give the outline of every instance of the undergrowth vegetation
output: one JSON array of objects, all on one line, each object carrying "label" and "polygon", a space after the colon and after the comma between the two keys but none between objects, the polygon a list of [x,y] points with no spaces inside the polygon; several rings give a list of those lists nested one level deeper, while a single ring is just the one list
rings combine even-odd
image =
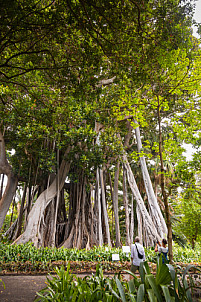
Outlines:
[{"label": "undergrowth vegetation", "polygon": [[[126,272],[132,276],[130,280],[124,280],[120,274],[115,274],[114,278],[108,278],[104,277],[102,268],[98,265],[97,265],[95,274],[81,278],[74,275],[70,272],[70,265],[68,264],[66,271],[63,266],[60,269],[56,268],[55,271],[56,275],[47,277],[47,287],[39,292],[36,301],[76,301],[97,302],[101,301],[110,302],[112,301],[135,302],[149,301],[154,302],[158,301],[162,302],[181,301],[196,301],[191,298],[195,298],[195,292],[196,286],[189,273],[193,265],[189,265],[182,274],[178,273],[172,265],[168,264],[162,264],[162,256],[157,261],[157,268],[155,276],[151,273],[147,262],[141,262],[139,271],[140,273],[140,278],[139,278],[129,271]],[[187,274],[190,279],[188,281]]]},{"label": "undergrowth vegetation", "polygon": [[[45,248],[36,248],[30,243],[23,245],[12,245],[4,243],[0,243],[0,262],[9,262],[16,261],[14,262],[38,261],[45,262],[62,260],[63,261],[99,261],[97,262],[106,261],[112,261],[112,254],[119,254],[120,262],[122,262],[130,260],[130,253],[127,254],[123,252],[121,248],[112,248],[104,246],[102,247],[95,247],[89,250],[84,249],[82,250],[75,249],[55,248],[43,247]],[[201,248],[197,247],[194,251],[190,248],[183,248],[175,245],[174,250],[174,262],[182,262],[186,263],[197,262],[201,262]],[[149,262],[156,262],[156,254],[153,248],[145,249],[146,259]]]},{"label": "undergrowth vegetation", "polygon": [[[20,272],[29,273],[36,272],[40,273],[45,272],[52,272],[55,267],[61,267],[62,265],[66,266],[69,261],[71,264],[71,268],[75,271],[95,271],[97,263],[101,263],[102,267],[105,271],[111,271],[116,272],[122,269],[130,269],[130,254],[123,253],[122,249],[112,248],[106,246],[100,247],[95,247],[89,250],[68,249],[62,248],[59,249],[55,248],[36,248],[30,243],[23,245],[12,245],[5,243],[0,243],[0,271],[7,272]],[[195,250],[188,248],[183,248],[176,246],[174,248],[174,263],[181,266],[186,266],[187,263],[192,263],[196,265],[200,265],[201,259],[201,250],[198,246]],[[149,249],[145,249],[146,257],[146,261],[150,263],[151,267],[155,265],[157,256],[153,248]],[[119,254],[119,261],[112,261],[112,254]]]},{"label": "undergrowth vegetation", "polygon": [[[146,255],[146,262],[141,263],[139,277],[131,273],[130,268],[130,254],[123,253],[122,249],[112,248],[106,246],[100,247],[95,247],[90,250],[67,249],[63,248],[36,248],[30,243],[23,245],[12,245],[0,242],[0,268],[1,274],[11,273],[49,273],[46,283],[47,287],[38,293],[37,301],[94,301],[101,301],[110,302],[121,301],[128,302],[153,301],[197,301],[192,299],[196,294],[200,295],[198,286],[191,277],[190,271],[194,274],[200,273],[201,255],[201,250],[199,246],[194,250],[174,245],[174,264],[162,264],[162,259],[158,258],[153,248],[149,249],[145,249]],[[81,278],[75,275],[87,271],[90,275]],[[119,254],[119,261],[112,261],[112,254]],[[104,277],[105,272],[111,277]]]}]

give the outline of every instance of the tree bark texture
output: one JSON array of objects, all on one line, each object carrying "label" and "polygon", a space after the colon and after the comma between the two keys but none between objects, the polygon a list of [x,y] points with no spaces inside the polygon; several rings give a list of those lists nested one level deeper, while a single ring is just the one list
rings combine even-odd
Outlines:
[{"label": "tree bark texture", "polygon": [[86,184],[87,184],[85,176],[81,176],[78,183],[71,183],[71,194],[70,198],[72,198],[69,208],[68,221],[67,229],[66,238],[62,246],[66,248],[75,248],[82,249],[87,247],[90,248],[94,243],[96,241],[94,232],[91,226],[92,222],[93,224],[92,218],[91,195],[91,190],[88,191],[86,188]]},{"label": "tree bark texture", "polygon": [[140,193],[138,188],[132,171],[128,162],[126,154],[123,155],[123,160],[124,164],[127,174],[128,182],[130,186],[132,192],[137,204],[141,218],[142,216],[143,227],[146,228],[147,233],[147,237],[148,235],[150,241],[155,240],[155,239],[160,240],[160,237],[146,208],[143,200]]},{"label": "tree bark texture", "polygon": [[[32,201],[31,192],[35,192],[35,187],[29,187],[29,197],[26,206],[30,210],[25,227],[24,233],[19,236],[14,243],[25,243],[29,241],[33,242],[36,247],[45,246],[63,246],[67,248],[89,248],[95,245],[101,245],[106,244],[111,246],[111,242],[107,204],[106,177],[104,168],[97,168],[95,188],[89,183],[84,171],[75,171],[78,178],[76,182],[72,182],[68,184],[69,200],[68,214],[66,213],[64,195],[64,184],[71,167],[71,163],[64,160],[70,150],[69,146],[54,179],[51,183],[46,180],[42,186],[37,187],[43,189],[43,185],[48,186],[42,192],[38,197],[32,208],[31,207]],[[134,229],[134,211],[132,207],[131,222],[131,229],[130,231],[129,212],[127,194],[127,183],[129,184],[132,194],[136,201],[136,209],[138,224],[138,232],[141,239],[147,246],[152,245],[155,239],[160,240],[161,235],[159,226],[154,225],[152,218],[156,219],[159,215],[158,211],[154,207],[153,200],[151,204],[153,209],[151,217],[142,198],[130,166],[125,152],[123,159],[123,200],[125,209],[126,241],[127,246],[133,241]],[[118,206],[119,175],[120,163],[117,161],[113,187],[110,177],[111,193],[113,204],[113,211],[115,223],[116,245],[117,247],[121,246]],[[0,162],[0,168],[3,173],[8,176],[8,180],[7,187],[12,187],[8,184],[12,179],[12,170],[6,160],[5,154],[1,151]],[[128,147],[132,132],[131,126],[124,142],[124,148]],[[147,186],[149,185],[145,160],[142,163]],[[24,200],[21,205],[22,209],[18,221],[22,218]],[[2,139],[0,142],[1,150],[5,150]],[[141,149],[140,140],[137,147]],[[12,190],[9,191],[12,197]],[[21,233],[17,231],[18,236]]]},{"label": "tree bark texture", "polygon": [[[59,177],[59,189],[60,191],[63,187],[65,182],[66,176],[67,176],[70,169],[70,162],[66,162],[64,158],[61,164],[59,171],[59,175],[57,175],[51,185],[46,190],[42,192],[36,201],[29,214],[27,224],[25,231],[21,236],[16,239],[15,243],[25,243],[29,241],[33,242],[36,247],[44,245],[43,244],[42,239],[43,235],[40,231],[44,229],[40,225],[44,223],[44,216],[46,209],[51,202],[53,202],[54,199],[57,195],[58,190],[57,189],[57,177]],[[71,148],[67,148],[66,154],[68,154]]]},{"label": "tree bark texture", "polygon": [[126,245],[130,246],[131,242],[130,237],[130,233],[129,228],[130,230],[129,215],[128,199],[127,194],[127,184],[126,171],[124,166],[123,168],[123,199],[125,211],[125,216],[126,232]]},{"label": "tree bark texture", "polygon": [[101,202],[100,185],[99,169],[97,167],[96,180],[97,183],[96,188],[96,197],[95,195],[97,202],[97,206],[96,210],[97,208],[98,224],[98,241],[100,246],[104,245],[103,244],[103,238],[102,223],[102,219]]},{"label": "tree bark texture", "polygon": [[120,233],[119,221],[118,206],[118,192],[119,174],[120,164],[118,160],[116,167],[114,181],[113,199],[114,219],[115,217],[115,228],[116,240],[115,245],[116,247],[120,247],[121,246]]},{"label": "tree bark texture", "polygon": [[106,241],[105,243],[110,246],[111,246],[111,241],[109,227],[109,223],[107,209],[106,201],[105,190],[104,179],[103,175],[103,171],[104,170],[100,169],[100,177],[101,189],[102,203],[103,217],[105,228],[106,237]]},{"label": "tree bark texture", "polygon": [[134,241],[134,207],[133,194],[131,197],[131,216],[130,231],[130,239],[131,245]]},{"label": "tree bark texture", "polygon": [[1,178],[0,191],[0,201],[1,199],[3,194],[3,190],[4,184],[5,175],[3,174],[1,175],[0,173],[1,176],[0,180]]},{"label": "tree bark texture", "polygon": [[15,239],[21,235],[22,225],[23,218],[24,208],[25,201],[27,189],[27,183],[25,183],[24,188],[23,194],[21,202],[20,211],[19,213],[17,226],[16,228]]},{"label": "tree bark texture", "polygon": [[0,174],[4,174],[7,175],[7,184],[4,192],[2,197],[0,201],[0,229],[1,229],[7,213],[9,209],[11,203],[15,194],[18,182],[18,178],[14,175],[11,167],[7,160],[6,155],[5,144],[3,136],[1,132],[0,133]]},{"label": "tree bark texture", "polygon": [[161,126],[160,107],[160,102],[158,97],[158,103],[157,112],[158,116],[159,134],[159,151],[161,167],[161,188],[164,204],[165,208],[165,212],[167,223],[168,233],[167,237],[168,243],[168,253],[170,262],[174,261],[173,260],[172,240],[172,233],[171,218],[170,211],[169,207],[168,200],[165,188],[165,173],[163,160],[162,147],[162,133]]},{"label": "tree bark texture", "polygon": [[[145,237],[143,241],[143,231],[142,233],[143,225],[142,218],[139,207],[137,204],[136,211],[137,216],[138,228],[138,236],[140,240],[140,242],[142,245],[144,240],[145,242]],[[146,242],[145,243],[146,245]]]},{"label": "tree bark texture", "polygon": [[[166,223],[159,206],[156,198],[148,171],[146,163],[145,158],[144,156],[140,156],[139,158],[145,187],[148,200],[149,207],[151,216],[158,233],[159,234],[161,238],[163,238],[167,236],[167,228]],[[138,126],[135,130],[138,152],[140,153],[142,149],[142,144],[140,136],[140,130]]]}]

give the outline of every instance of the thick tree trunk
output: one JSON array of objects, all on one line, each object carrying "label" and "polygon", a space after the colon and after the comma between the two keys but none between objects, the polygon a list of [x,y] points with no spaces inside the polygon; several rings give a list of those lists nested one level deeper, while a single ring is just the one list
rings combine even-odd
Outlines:
[{"label": "thick tree trunk", "polygon": [[129,228],[130,227],[129,222],[129,210],[128,206],[127,189],[127,184],[126,171],[124,166],[123,168],[123,199],[125,211],[125,216],[126,232],[126,245],[129,245],[129,247],[131,243],[130,239],[130,235]]},{"label": "thick tree trunk", "polygon": [[143,234],[142,230],[143,228],[142,222],[142,218],[139,207],[137,204],[136,211],[137,216],[138,228],[138,236],[140,239],[140,243],[143,244],[143,241],[146,242],[144,237],[144,241],[143,238],[143,237],[142,233]]},{"label": "thick tree trunk", "polygon": [[[18,226],[19,215],[17,218],[9,228],[3,235],[3,237],[7,237],[9,241],[10,240],[15,240],[16,238],[15,233],[16,235],[17,224]],[[23,213],[24,214],[26,209],[26,205],[25,205]]]},{"label": "thick tree trunk", "polygon": [[17,226],[16,231],[14,238],[15,239],[21,235],[22,225],[23,218],[24,208],[25,201],[27,189],[27,183],[25,183],[24,188],[23,194],[21,202],[20,211],[19,213]]},{"label": "thick tree trunk", "polygon": [[56,202],[56,196],[48,205],[45,209],[42,222],[40,224],[39,235],[40,233],[40,241],[41,241],[39,245],[41,246],[48,247],[54,247],[55,245],[55,239],[54,228],[55,220],[56,212],[55,214]]},{"label": "thick tree trunk", "polygon": [[143,223],[143,227],[146,228],[148,237],[149,237],[149,240],[153,242],[155,239],[160,240],[160,237],[157,231],[149,214],[146,208],[143,200],[138,189],[133,173],[130,167],[129,163],[125,154],[123,156],[123,160],[125,168],[127,172],[128,184],[129,182],[130,187],[139,209],[139,212],[142,218]]},{"label": "thick tree trunk", "polygon": [[[57,181],[57,194],[55,200],[55,208],[54,219],[52,235],[52,245],[54,248],[55,244],[56,236],[57,225],[58,209],[60,197],[60,190],[61,192],[59,184],[60,183],[59,176],[59,148],[57,151],[57,176],[58,174]],[[62,189],[63,191],[63,188]]]},{"label": "thick tree trunk", "polygon": [[16,193],[12,201],[12,208],[11,212],[10,225],[11,227],[13,220],[13,216],[15,207],[16,199]]},{"label": "thick tree trunk", "polygon": [[[112,208],[112,225],[111,238],[112,246],[114,246],[114,232],[115,234],[114,229],[114,211]],[[109,183],[111,195],[112,202],[114,198],[113,195],[113,187],[111,175],[112,174],[108,173]],[[113,202],[112,203],[113,205]]]},{"label": "thick tree trunk", "polygon": [[12,169],[7,160],[6,157],[5,145],[2,133],[0,131],[0,174],[4,174],[7,175],[7,183],[6,188],[2,197],[0,201],[0,229],[1,229],[7,213],[9,209],[11,203],[15,194],[18,182],[17,178],[13,175]]},{"label": "thick tree trunk", "polygon": [[116,247],[120,247],[121,246],[120,233],[119,221],[118,206],[118,188],[119,176],[119,172],[120,164],[118,160],[115,172],[114,182],[113,199],[114,219],[115,217],[115,227],[116,241],[115,245]]},{"label": "thick tree trunk", "polygon": [[5,175],[3,174],[1,175],[0,173],[1,176],[0,180],[1,178],[0,191],[0,201],[3,195],[3,191],[4,183]]},{"label": "thick tree trunk", "polygon": [[131,216],[130,231],[130,239],[131,245],[134,241],[134,207],[133,196],[132,194],[131,201]]},{"label": "thick tree trunk", "polygon": [[[143,177],[145,187],[147,195],[150,212],[150,214],[160,237],[163,238],[167,236],[167,227],[165,221],[165,220],[160,209],[156,198],[148,171],[146,164],[145,158],[144,156],[140,156],[139,158]],[[135,130],[138,152],[140,153],[142,149],[142,144],[140,136],[140,130],[138,126]]]},{"label": "thick tree trunk", "polygon": [[[94,245],[101,245],[106,244],[111,245],[110,237],[108,216],[107,212],[105,194],[105,186],[103,174],[103,170],[97,169],[96,176],[96,182],[95,193],[91,188],[89,193],[86,189],[87,187],[87,181],[86,177],[80,175],[77,183],[71,183],[70,194],[70,202],[68,218],[68,224],[67,224],[65,240],[62,246],[66,248],[70,248],[74,247],[79,248],[89,248]],[[94,207],[92,206],[93,200],[94,196]]]},{"label": "thick tree trunk", "polygon": [[160,102],[158,97],[158,105],[157,112],[158,116],[159,132],[159,151],[161,167],[161,187],[164,204],[165,208],[165,212],[167,223],[168,233],[167,237],[168,241],[168,253],[170,262],[174,261],[173,260],[172,240],[172,233],[171,218],[170,211],[169,207],[168,200],[165,188],[165,173],[163,161],[162,148],[162,132],[161,127],[160,108]]},{"label": "thick tree trunk", "polygon": [[94,214],[94,188],[92,184],[90,186],[90,197],[89,204],[90,220],[91,220],[89,224],[90,224],[90,238],[91,246],[98,245],[97,235],[96,228],[96,222],[97,224],[96,218]]},{"label": "thick tree trunk", "polygon": [[79,249],[87,248],[87,249],[91,247],[94,241],[94,234],[90,232],[94,230],[91,228],[92,220],[91,197],[91,189],[88,193],[86,190],[86,186],[87,182],[85,177],[80,177],[78,183],[72,183],[71,186],[72,193],[71,194],[72,201],[71,202],[71,206],[69,207],[68,224],[68,232],[66,235],[66,239],[62,246],[66,248],[73,248],[75,247]]},{"label": "thick tree trunk", "polygon": [[[98,205],[99,217],[98,222],[99,220],[99,242],[101,238],[101,242],[102,241],[101,237],[107,237],[105,238],[106,242],[104,242],[110,246],[111,246],[111,240],[110,236],[109,223],[107,209],[105,191],[105,186],[103,174],[103,170],[100,168],[98,169],[99,173],[98,178],[100,181],[101,193],[102,219],[103,217],[102,230],[101,232],[100,227],[100,212],[99,203]],[[102,130],[102,126],[100,123],[96,122],[95,123],[95,130],[97,134],[96,144],[99,145],[100,145],[100,141],[99,136],[100,138],[100,133]],[[104,230],[103,232],[103,228],[104,226]],[[102,231],[102,236],[101,234]]]},{"label": "thick tree trunk", "polygon": [[108,244],[108,246],[111,246],[111,240],[110,236],[109,223],[107,209],[105,194],[105,190],[103,174],[103,170],[101,168],[100,170],[100,177],[101,189],[102,203],[103,217],[105,226],[106,238],[106,244]]},{"label": "thick tree trunk", "polygon": [[46,190],[42,192],[36,201],[29,214],[27,226],[25,231],[21,236],[16,239],[15,243],[22,244],[20,243],[25,243],[29,241],[33,242],[36,247],[41,246],[43,245],[42,238],[43,238],[43,234],[41,234],[41,230],[44,228],[40,225],[44,223],[44,217],[45,211],[47,207],[54,199],[57,195],[58,190],[57,189],[57,177],[59,177],[59,191],[63,188],[65,180],[70,168],[70,163],[65,161],[65,156],[69,153],[70,149],[71,148],[68,148],[65,155],[64,154],[64,159],[61,164],[59,171],[59,175],[55,177],[55,178],[51,185]]},{"label": "thick tree trunk", "polygon": [[18,217],[12,224],[9,228],[3,235],[3,237],[7,237],[8,240],[13,240],[14,237],[15,239],[15,233],[18,221]]},{"label": "thick tree trunk", "polygon": [[65,204],[65,200],[64,195],[65,189],[63,188],[60,193],[60,197],[58,211],[57,219],[57,223],[56,227],[57,227],[56,231],[55,246],[58,247],[64,242],[65,230],[67,223],[66,209]]},{"label": "thick tree trunk", "polygon": [[29,185],[27,195],[27,199],[26,206],[27,204],[25,215],[24,224],[24,228],[25,230],[27,225],[28,219],[28,217],[31,210],[32,200],[32,196],[31,191],[32,193],[32,188],[30,184]]},{"label": "thick tree trunk", "polygon": [[98,241],[100,246],[104,245],[103,244],[103,240],[102,223],[102,218],[101,220],[102,216],[101,207],[100,190],[99,171],[98,167],[97,169],[96,177],[97,185],[96,195],[97,201],[97,207],[98,223]]}]

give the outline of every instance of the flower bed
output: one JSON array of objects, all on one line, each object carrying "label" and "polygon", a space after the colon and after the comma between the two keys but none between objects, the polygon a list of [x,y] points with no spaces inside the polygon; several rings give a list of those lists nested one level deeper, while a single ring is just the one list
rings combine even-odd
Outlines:
[{"label": "flower bed", "polygon": [[[130,253],[127,255],[120,249],[105,247],[95,247],[90,250],[67,249],[61,248],[62,249],[50,248],[35,248],[32,244],[18,245],[0,244],[0,274],[4,274],[13,273],[17,274],[21,273],[30,274],[45,274],[49,272],[53,272],[55,267],[67,266],[69,262],[71,270],[76,273],[89,272],[95,271],[96,265],[100,263],[104,273],[113,273],[121,271],[125,269],[130,270]],[[183,249],[183,251],[179,248],[174,251],[174,255],[175,267],[180,267],[182,270],[190,263],[196,266],[200,266],[201,264],[200,250],[193,251],[189,249]],[[156,253],[154,253],[153,249],[146,249],[146,256],[150,269],[154,272],[156,269]],[[119,254],[119,261],[112,261],[112,254]],[[182,253],[182,262],[178,260],[180,257]]]}]

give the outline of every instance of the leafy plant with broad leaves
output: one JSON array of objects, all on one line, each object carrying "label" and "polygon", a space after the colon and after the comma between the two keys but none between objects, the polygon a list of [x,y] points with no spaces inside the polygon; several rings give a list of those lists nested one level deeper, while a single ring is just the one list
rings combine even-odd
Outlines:
[{"label": "leafy plant with broad leaves", "polygon": [[[126,286],[129,297],[129,299],[122,299],[122,301],[135,301],[139,302],[144,301],[149,301],[153,302],[157,301],[161,302],[178,301],[192,301],[192,292],[195,285],[192,278],[188,272],[193,268],[201,271],[198,267],[196,268],[192,265],[187,266],[183,272],[179,271],[177,272],[173,266],[166,263],[162,263],[162,255],[157,260],[157,268],[156,275],[151,274],[149,267],[147,262],[142,262],[139,269],[140,275],[140,282],[134,274],[128,271],[127,272],[133,276],[133,279],[129,281]],[[187,283],[187,274],[190,281]],[[122,294],[124,290],[122,285]],[[136,301],[134,296],[132,295],[136,296]]]},{"label": "leafy plant with broad leaves", "polygon": [[118,296],[113,288],[117,289],[115,279],[109,279],[104,277],[102,269],[97,264],[96,274],[91,276],[86,276],[83,278],[78,277],[70,273],[70,264],[68,264],[66,272],[63,266],[61,269],[56,268],[55,271],[57,275],[47,279],[47,287],[36,294],[39,296],[34,300],[37,301],[89,301],[93,302],[104,301],[119,301]]},{"label": "leafy plant with broad leaves", "polygon": [[[145,301],[156,302],[173,301],[177,302],[184,301],[192,301],[192,291],[195,286],[189,272],[194,267],[190,265],[182,272],[176,272],[173,266],[162,262],[162,257],[160,257],[157,262],[157,271],[155,276],[151,273],[147,262],[142,262],[139,269],[140,275],[140,279],[130,271],[125,271],[133,277],[130,281],[123,281],[120,274],[114,276],[114,278],[105,278],[101,267],[97,266],[95,275],[90,276],[86,276],[82,279],[70,273],[70,265],[69,263],[66,272],[63,266],[60,270],[56,267],[55,271],[57,275],[47,279],[47,287],[39,292],[36,301],[107,301],[140,302]],[[189,274],[190,282],[187,282],[187,274]]]}]

